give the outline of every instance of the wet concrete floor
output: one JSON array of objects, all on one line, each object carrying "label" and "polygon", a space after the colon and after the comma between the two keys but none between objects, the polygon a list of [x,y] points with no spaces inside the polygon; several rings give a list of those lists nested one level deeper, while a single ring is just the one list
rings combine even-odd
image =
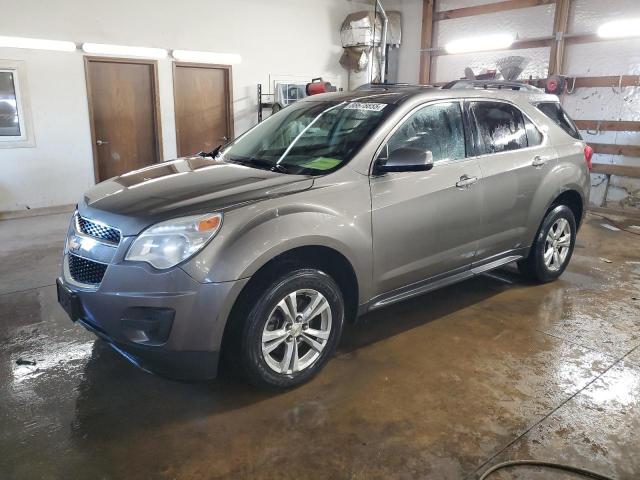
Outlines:
[{"label": "wet concrete floor", "polygon": [[[640,479],[640,252],[640,236],[605,228],[603,218],[590,216],[580,233],[572,264],[558,282],[540,286],[525,282],[511,269],[498,271],[365,316],[358,325],[348,327],[338,353],[310,384],[281,394],[259,392],[230,377],[207,383],[181,383],[160,378],[136,369],[94,336],[70,322],[56,302],[55,287],[60,251],[68,219],[66,214],[0,222],[0,479],[379,479],[471,479],[500,460],[529,458],[574,464],[621,479]],[[525,467],[491,477],[506,479],[576,478]],[[35,365],[18,365],[19,360],[36,361]]]}]

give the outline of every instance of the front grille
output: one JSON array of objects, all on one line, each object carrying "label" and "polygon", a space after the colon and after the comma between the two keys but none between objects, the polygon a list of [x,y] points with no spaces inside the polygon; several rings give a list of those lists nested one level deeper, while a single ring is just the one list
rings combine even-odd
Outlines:
[{"label": "front grille", "polygon": [[119,230],[109,226],[97,223],[88,219],[84,218],[79,215],[76,215],[76,226],[77,230],[89,236],[103,240],[117,245],[120,241],[121,237]]},{"label": "front grille", "polygon": [[101,282],[107,268],[107,265],[80,257],[69,253],[68,260],[69,272],[72,278],[79,283],[95,285],[99,284]]}]

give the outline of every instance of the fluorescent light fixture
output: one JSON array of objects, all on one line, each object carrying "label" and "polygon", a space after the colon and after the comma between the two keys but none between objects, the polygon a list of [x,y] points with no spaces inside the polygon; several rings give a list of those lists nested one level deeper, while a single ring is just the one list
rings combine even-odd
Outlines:
[{"label": "fluorescent light fixture", "polygon": [[445,49],[448,53],[452,54],[473,52],[505,49],[510,47],[513,43],[515,39],[512,35],[506,34],[498,34],[492,35],[466,38],[455,40],[450,42],[445,45]]},{"label": "fluorescent light fixture", "polygon": [[0,47],[16,48],[35,49],[61,51],[71,52],[76,50],[76,44],[72,42],[68,41],[51,40],[19,37],[0,36]]},{"label": "fluorescent light fixture", "polygon": [[88,43],[82,43],[82,51],[91,54],[106,55],[129,56],[160,59],[167,57],[167,50],[159,48],[126,46],[108,44]]},{"label": "fluorescent light fixture", "polygon": [[608,22],[600,26],[597,31],[598,36],[605,38],[619,38],[640,36],[640,18],[633,19],[626,19]]},{"label": "fluorescent light fixture", "polygon": [[178,61],[201,63],[221,64],[228,65],[237,64],[241,63],[241,56],[237,54],[222,53],[218,53],[202,51],[180,50],[173,50],[172,53],[173,58]]}]

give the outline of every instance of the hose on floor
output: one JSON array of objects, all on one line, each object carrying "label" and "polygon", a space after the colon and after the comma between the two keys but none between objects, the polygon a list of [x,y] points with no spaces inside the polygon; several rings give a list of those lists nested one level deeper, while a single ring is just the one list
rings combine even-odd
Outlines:
[{"label": "hose on floor", "polygon": [[507,468],[519,466],[535,466],[564,471],[581,475],[585,477],[600,480],[614,480],[613,478],[585,469],[569,465],[559,463],[533,460],[515,460],[511,461],[508,461],[497,464],[485,471],[479,478],[479,480],[485,480],[492,474],[497,471]]},{"label": "hose on floor", "polygon": [[604,215],[590,211],[589,213],[592,215],[599,217],[605,220],[618,229],[626,232],[631,234],[640,235],[640,232],[631,230],[621,225],[615,221],[608,217]]}]

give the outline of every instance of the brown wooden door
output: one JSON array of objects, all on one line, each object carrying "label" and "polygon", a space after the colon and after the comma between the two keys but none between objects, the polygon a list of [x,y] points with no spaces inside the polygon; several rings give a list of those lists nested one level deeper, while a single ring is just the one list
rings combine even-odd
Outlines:
[{"label": "brown wooden door", "polygon": [[225,143],[233,137],[232,113],[231,68],[226,66],[174,63],[174,86],[177,146],[179,156],[192,155],[200,151],[210,151],[219,145]]},{"label": "brown wooden door", "polygon": [[155,62],[131,60],[86,58],[86,70],[90,112],[91,116],[94,158],[96,180],[100,181],[161,161],[161,150],[159,134],[159,124],[156,67]]}]

